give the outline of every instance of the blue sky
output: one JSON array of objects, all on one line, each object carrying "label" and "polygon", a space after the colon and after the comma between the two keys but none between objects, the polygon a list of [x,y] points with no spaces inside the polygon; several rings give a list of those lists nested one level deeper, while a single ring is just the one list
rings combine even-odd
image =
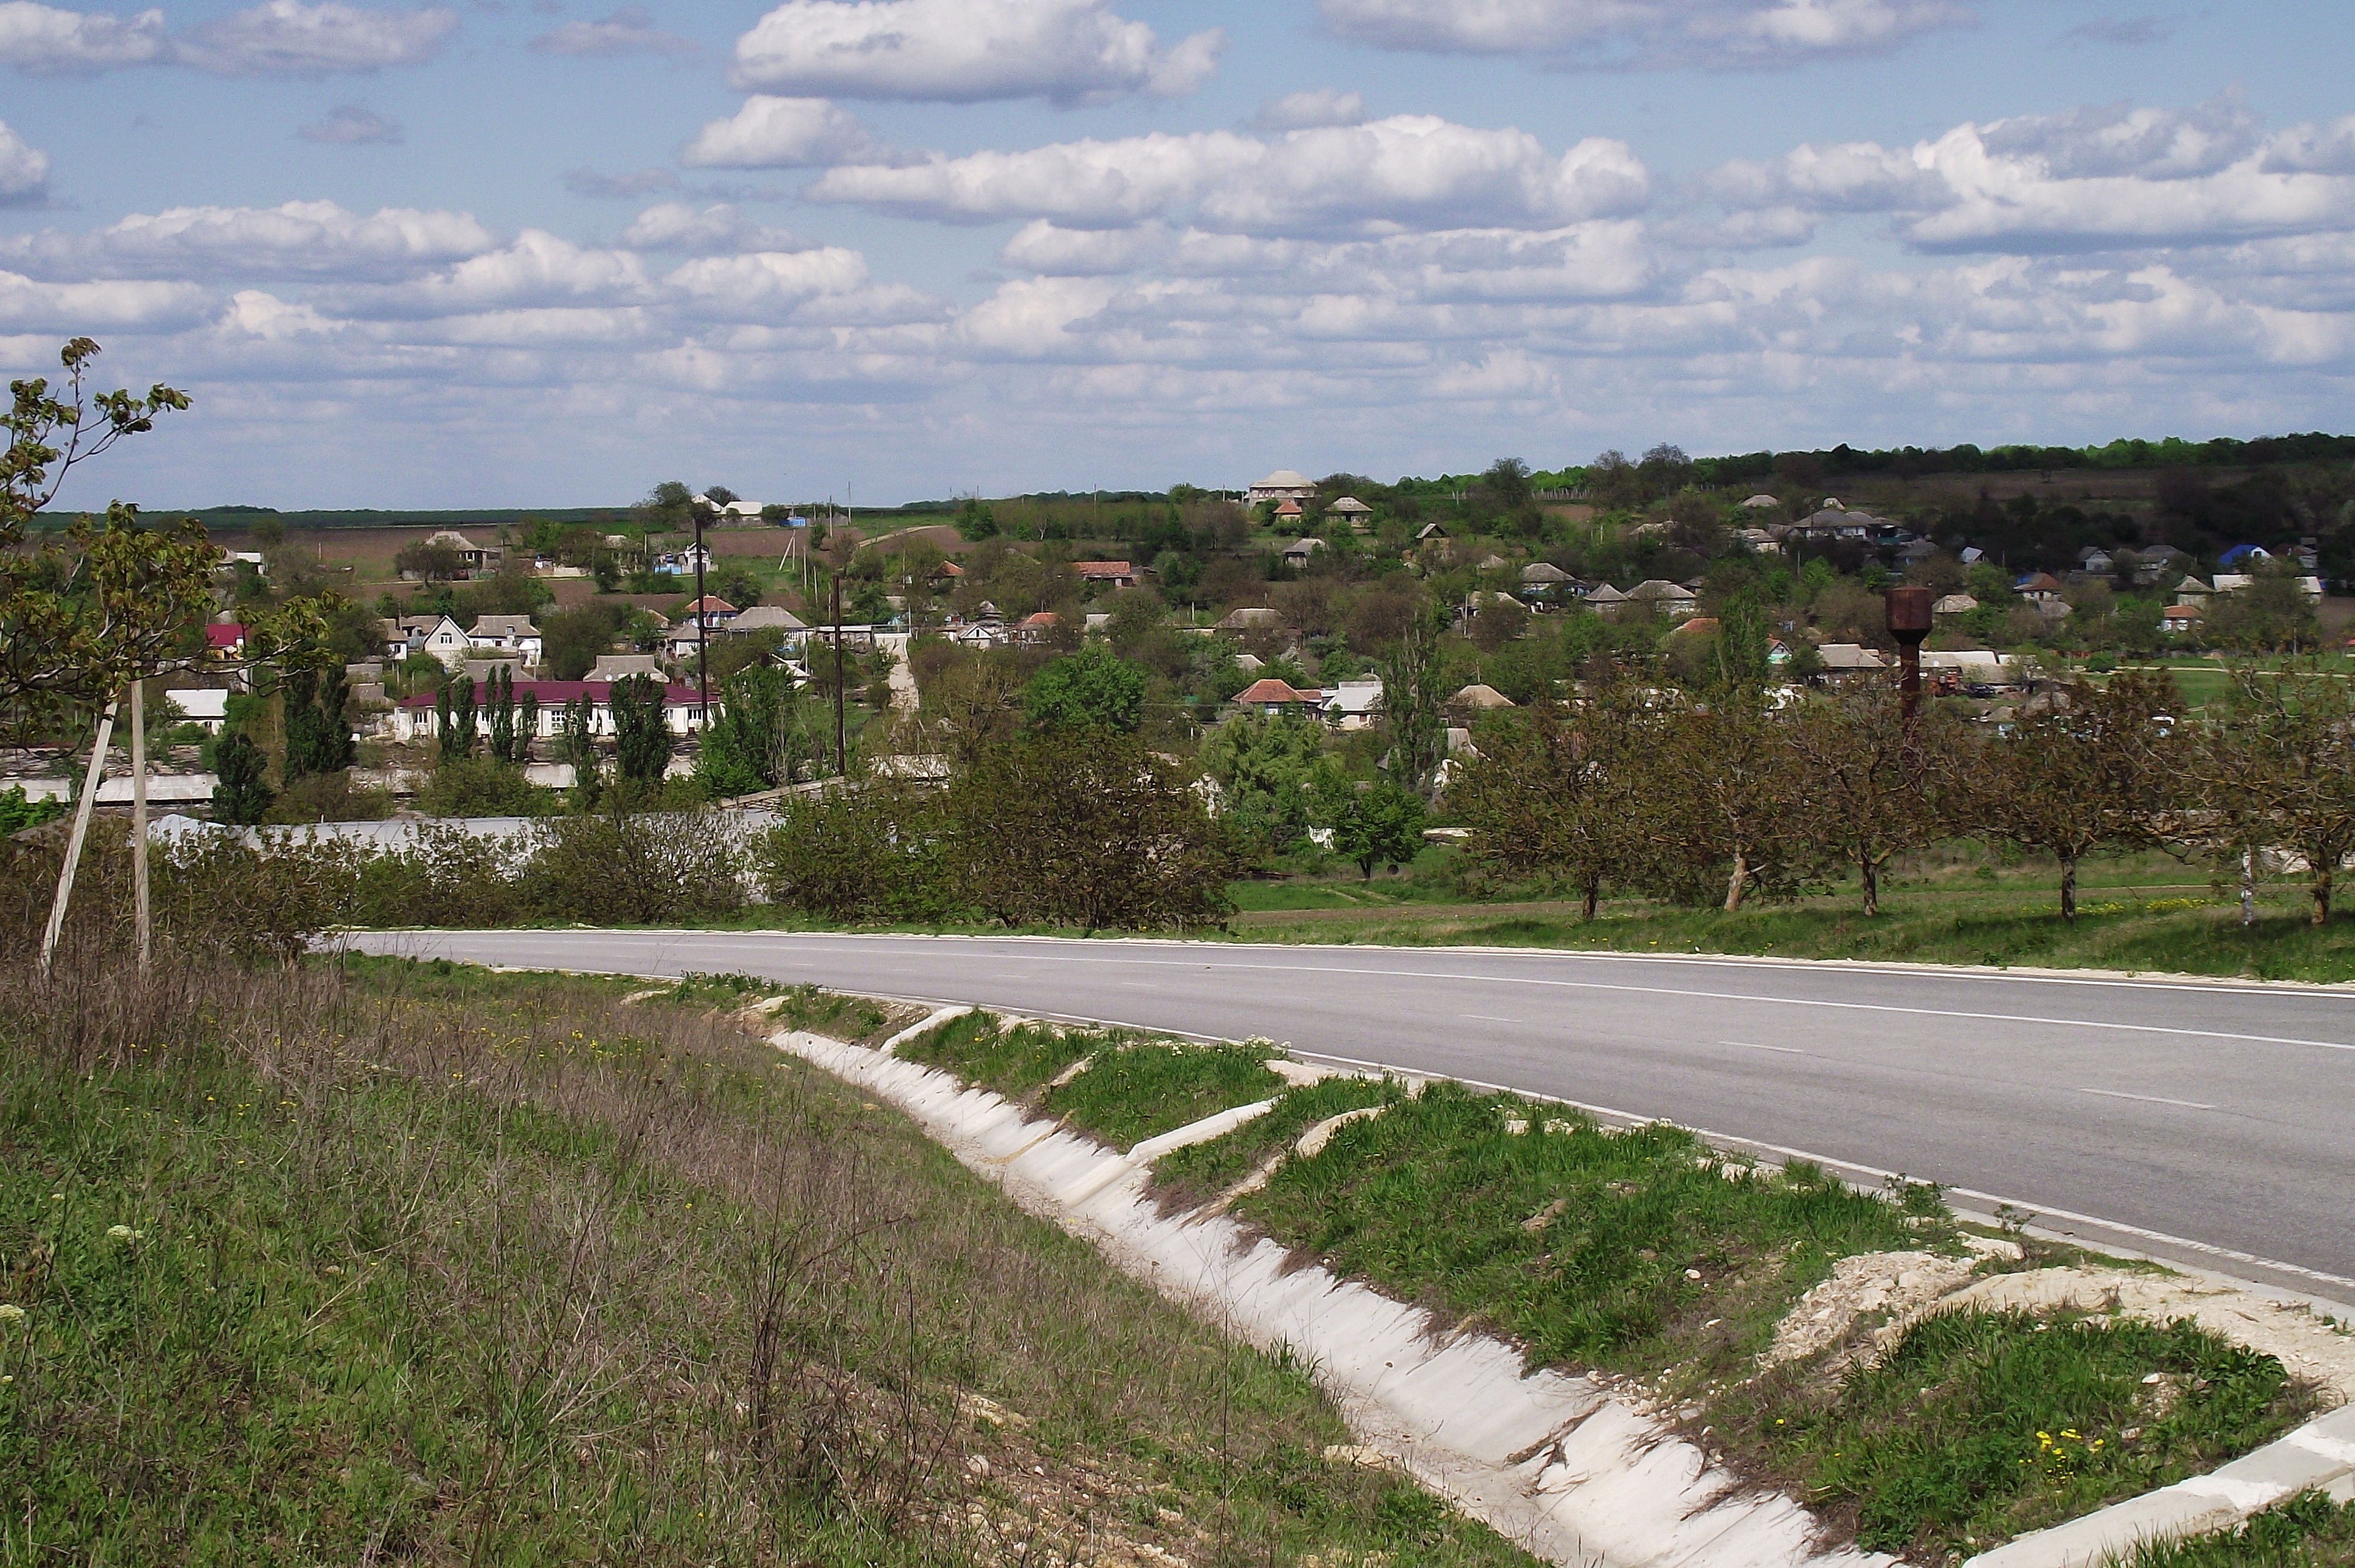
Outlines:
[{"label": "blue sky", "polygon": [[67,334],[98,336],[113,379],[183,385],[197,404],[72,491],[69,503],[451,506],[618,504],[669,476],[767,497],[902,500],[976,491],[1241,483],[1272,468],[1434,473],[1518,454],[1542,468],[1668,440],[1694,450],[2355,429],[2355,12],[2321,3],[2173,8],[2069,0],[1266,0],[1252,6],[1119,0],[789,0],[782,5],[183,3],[139,12],[0,0],[0,363],[37,374]]}]

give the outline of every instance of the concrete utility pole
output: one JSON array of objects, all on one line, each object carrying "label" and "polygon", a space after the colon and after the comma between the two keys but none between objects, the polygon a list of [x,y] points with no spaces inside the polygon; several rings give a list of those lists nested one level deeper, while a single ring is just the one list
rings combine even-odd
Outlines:
[{"label": "concrete utility pole", "polygon": [[130,687],[133,805],[132,841],[135,919],[139,970],[144,979],[152,969],[152,927],[148,862],[147,770],[144,730],[144,681],[134,678]]},{"label": "concrete utility pole", "polygon": [[92,812],[117,711],[117,704],[110,703],[104,710],[98,730],[41,948],[37,973],[45,982],[50,976],[54,953],[60,938]]},{"label": "concrete utility pole", "polygon": [[1899,645],[1902,673],[1903,715],[1909,729],[1918,715],[1922,694],[1920,647],[1932,629],[1934,620],[1932,590],[1923,587],[1895,587],[1886,591],[1885,607],[1888,630]]},{"label": "concrete utility pole", "polygon": [[696,615],[697,619],[699,703],[701,716],[698,727],[708,726],[709,708],[708,662],[708,633],[709,617],[705,584],[704,508],[700,505],[691,505],[695,522]]},{"label": "concrete utility pole", "polygon": [[838,759],[840,775],[847,778],[847,671],[844,661],[840,569],[837,566],[832,579],[832,610],[834,648],[836,655],[834,675]]}]

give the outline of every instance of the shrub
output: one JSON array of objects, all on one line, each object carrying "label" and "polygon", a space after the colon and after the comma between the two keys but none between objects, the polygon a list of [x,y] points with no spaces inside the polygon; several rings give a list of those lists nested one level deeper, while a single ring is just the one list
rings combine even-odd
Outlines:
[{"label": "shrub", "polygon": [[681,916],[694,916],[732,913],[746,902],[741,873],[745,857],[735,828],[709,810],[660,813],[630,813],[616,804],[613,810],[552,820],[544,825],[522,880],[523,895],[531,906],[552,916],[590,921],[649,923]]}]

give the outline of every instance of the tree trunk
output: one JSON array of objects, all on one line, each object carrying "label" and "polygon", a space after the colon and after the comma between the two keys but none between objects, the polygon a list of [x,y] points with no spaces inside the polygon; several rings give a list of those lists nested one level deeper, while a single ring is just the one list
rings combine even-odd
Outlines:
[{"label": "tree trunk", "polygon": [[1728,915],[1738,912],[1751,875],[1751,868],[1746,853],[1737,850],[1733,857],[1723,909]]},{"label": "tree trunk", "polygon": [[1860,857],[1859,863],[1862,880],[1863,911],[1867,917],[1877,917],[1879,914],[1879,862],[1868,856]]},{"label": "tree trunk", "polygon": [[1596,917],[1599,902],[1600,877],[1589,875],[1584,881],[1582,905],[1582,919],[1590,923]]},{"label": "tree trunk", "polygon": [[2063,853],[2059,856],[2062,871],[2061,894],[2061,909],[2064,922],[2073,924],[2076,916],[2076,898],[2077,860],[2073,854]]},{"label": "tree trunk", "polygon": [[2334,870],[2330,867],[2317,860],[2311,887],[2313,906],[2310,920],[2312,925],[2318,927],[2327,925],[2330,916],[2333,892]]}]

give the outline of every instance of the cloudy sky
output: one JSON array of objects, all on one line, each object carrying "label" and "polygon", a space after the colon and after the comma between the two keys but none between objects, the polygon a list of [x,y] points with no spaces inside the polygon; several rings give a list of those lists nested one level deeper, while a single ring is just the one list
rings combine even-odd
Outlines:
[{"label": "cloudy sky", "polygon": [[861,502],[1038,489],[1241,483],[1272,468],[1435,473],[1518,454],[1542,468],[1668,440],[1692,450],[2355,429],[2355,11],[2330,0],[813,0],[605,8],[606,0],[475,0],[415,8],[287,0],[105,10],[0,0],[0,363],[36,373],[67,334],[98,336],[111,378],[184,386],[197,405],[68,496],[84,505],[120,492],[155,505],[438,506],[612,504],[673,475],[765,498],[855,494]]}]

